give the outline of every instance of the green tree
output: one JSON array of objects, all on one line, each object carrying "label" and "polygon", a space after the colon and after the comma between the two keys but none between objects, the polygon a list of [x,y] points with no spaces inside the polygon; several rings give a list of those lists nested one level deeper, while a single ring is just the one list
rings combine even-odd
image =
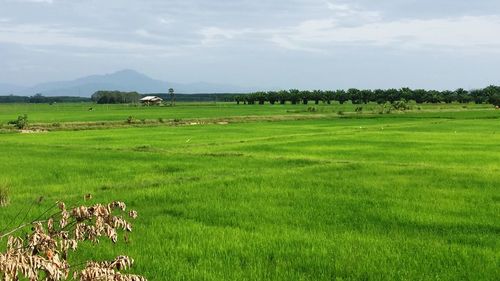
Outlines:
[{"label": "green tree", "polygon": [[331,104],[331,101],[334,100],[335,96],[335,92],[330,90],[326,90],[328,91],[325,91],[323,97],[323,101],[327,103],[327,104]]},{"label": "green tree", "polygon": [[309,91],[305,90],[300,92],[300,97],[302,101],[303,104],[306,105],[307,105],[309,101],[312,97],[312,93]]},{"label": "green tree", "polygon": [[24,129],[28,127],[28,118],[27,114],[22,115],[18,116],[17,120],[9,121],[8,124],[13,125],[17,128],[20,129]]},{"label": "green tree", "polygon": [[289,90],[289,100],[290,100],[292,104],[296,104],[300,101],[301,97],[301,92],[297,89],[293,89]]},{"label": "green tree", "polygon": [[134,103],[138,102],[140,98],[140,94],[136,92],[129,92],[109,91],[97,91],[91,96],[91,100],[99,104],[105,104],[128,103]]},{"label": "green tree", "polygon": [[238,106],[242,100],[242,97],[240,96],[235,96],[234,98],[234,102],[235,100]]},{"label": "green tree", "polygon": [[256,100],[257,100],[259,105],[263,105],[267,99],[267,93],[265,92],[258,92],[256,93],[255,94]]},{"label": "green tree", "polygon": [[344,104],[345,102],[349,100],[349,98],[345,90],[339,90],[335,91],[335,100],[339,102],[340,104]]},{"label": "green tree", "polygon": [[418,104],[426,102],[426,99],[428,95],[427,92],[427,90],[423,89],[417,89],[413,91],[413,100],[415,100]]},{"label": "green tree", "polygon": [[458,88],[460,89],[455,90],[455,95],[457,99],[458,102],[463,103],[467,103],[471,101],[471,98],[468,92],[462,88]]},{"label": "green tree", "polygon": [[373,91],[373,95],[374,95],[373,99],[379,104],[385,104],[387,100],[386,97],[385,92],[386,91],[381,89],[377,89]]},{"label": "green tree", "polygon": [[407,87],[404,87],[400,89],[400,98],[403,100],[414,100],[414,91],[411,89]]},{"label": "green tree", "polygon": [[285,104],[289,94],[288,91],[284,90],[282,90],[277,93],[277,98],[280,104],[284,105]]},{"label": "green tree", "polygon": [[170,98],[170,104],[171,106],[175,106],[175,93],[173,88],[169,88],[168,91]]},{"label": "green tree", "polygon": [[361,92],[361,91],[355,88],[352,88],[348,89],[347,93],[350,99],[353,104],[358,104],[362,103]]},{"label": "green tree", "polygon": [[319,103],[319,101],[323,99],[323,91],[321,90],[314,90],[311,94],[311,96],[317,106]]},{"label": "green tree", "polygon": [[495,106],[500,106],[500,93],[496,93],[496,94],[491,95],[488,100],[489,103],[494,105]]},{"label": "green tree", "polygon": [[374,100],[373,96],[373,92],[370,90],[361,90],[360,94],[361,98],[361,101],[365,104],[366,104],[371,101]]},{"label": "green tree", "polygon": [[385,91],[386,95],[386,100],[390,102],[391,104],[395,102],[401,100],[401,93],[399,90],[395,89],[389,89]]},{"label": "green tree", "polygon": [[268,91],[266,97],[267,95],[267,100],[268,100],[270,104],[274,105],[278,99],[278,93],[274,91]]}]

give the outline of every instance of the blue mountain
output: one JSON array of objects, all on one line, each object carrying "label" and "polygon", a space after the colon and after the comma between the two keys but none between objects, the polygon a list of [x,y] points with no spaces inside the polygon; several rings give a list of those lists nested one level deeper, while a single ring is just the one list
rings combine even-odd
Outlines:
[{"label": "blue mountain", "polygon": [[84,77],[69,81],[62,81],[43,83],[27,88],[15,87],[11,85],[10,87],[5,86],[5,91],[0,87],[0,94],[14,94],[31,96],[37,93],[40,93],[46,96],[76,96],[89,97],[95,92],[101,90],[134,91],[145,94],[150,93],[167,93],[169,88],[174,88],[177,93],[233,93],[248,92],[252,90],[232,85],[218,84],[201,82],[184,84],[168,82],[154,79],[136,71],[132,70],[123,70],[114,73],[101,75],[93,75]]}]

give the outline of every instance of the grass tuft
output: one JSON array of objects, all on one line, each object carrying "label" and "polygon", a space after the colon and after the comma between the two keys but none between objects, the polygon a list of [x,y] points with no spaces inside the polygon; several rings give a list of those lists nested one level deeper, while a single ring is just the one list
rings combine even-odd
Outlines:
[{"label": "grass tuft", "polygon": [[0,181],[0,207],[5,207],[9,204],[10,200],[9,193],[9,186],[5,183],[1,183]]}]

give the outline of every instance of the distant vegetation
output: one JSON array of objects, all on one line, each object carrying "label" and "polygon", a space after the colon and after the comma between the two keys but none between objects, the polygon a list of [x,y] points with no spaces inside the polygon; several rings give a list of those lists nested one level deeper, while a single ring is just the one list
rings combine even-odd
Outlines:
[{"label": "distant vegetation", "polygon": [[14,125],[16,128],[21,129],[26,129],[24,128],[28,127],[28,115],[26,114],[22,115],[21,115],[15,120],[9,121],[8,124],[10,125]]},{"label": "distant vegetation", "polygon": [[[139,94],[133,91],[134,95],[138,94],[139,96],[136,101],[135,97],[129,102],[122,102],[128,99],[127,95],[123,98],[124,94],[131,94],[126,92],[112,91],[97,91],[91,98],[83,97],[73,97],[67,96],[47,97],[40,94],[31,97],[25,96],[15,96],[17,95],[0,96],[0,103],[60,103],[83,102],[88,102],[92,101],[103,104],[107,103],[111,104],[122,103],[131,103],[138,102],[139,99],[147,95],[159,96],[165,100],[171,100],[171,96],[165,93],[161,94],[157,93],[147,94]],[[181,94],[175,93],[175,100],[181,102],[234,102],[236,97],[242,95],[240,94]]]},{"label": "distant vegetation", "polygon": [[131,103],[136,103],[140,100],[141,96],[139,93],[135,92],[130,92],[110,91],[98,91],[91,96],[91,100],[99,104],[108,104]]},{"label": "distant vegetation", "polygon": [[354,104],[366,104],[370,102],[374,102],[381,104],[388,102],[392,103],[403,100],[412,100],[418,103],[450,103],[454,102],[465,103],[473,102],[477,104],[490,103],[494,105],[500,105],[500,86],[490,86],[483,89],[477,89],[469,91],[463,89],[441,91],[420,89],[412,89],[408,88],[394,89],[361,90],[353,88],[348,90],[324,91],[320,90],[308,91],[302,91],[295,89],[289,90],[261,92],[256,92],[251,94],[235,96],[235,103],[254,104],[263,104],[267,102],[271,104],[284,104],[289,101],[292,104],[307,104],[311,102],[318,104],[322,102],[330,104],[333,100],[342,104],[350,100]]},{"label": "distant vegetation", "polygon": [[46,97],[41,94],[37,94],[31,97],[25,96],[18,96],[12,95],[4,96],[0,96],[0,103],[57,103],[78,102],[89,102],[91,98],[81,97],[64,96],[52,97]]},{"label": "distant vegetation", "polygon": [[[224,93],[211,93],[213,94],[208,93],[190,94],[183,94],[175,93],[175,101],[180,102],[234,102],[238,96],[244,95],[246,94]],[[147,94],[152,95],[160,97],[166,100],[171,100],[170,94],[160,93]]]},{"label": "distant vegetation", "polygon": [[29,97],[12,95],[6,96],[0,96],[0,103],[40,103],[73,102],[86,102],[91,101],[102,104],[137,103],[143,96],[152,95],[160,97],[172,104],[176,101],[181,102],[235,102],[239,104],[283,104],[288,103],[295,104],[324,103],[328,104],[335,102],[343,104],[349,101],[354,104],[363,104],[374,102],[380,104],[391,103],[404,100],[408,101],[412,100],[418,103],[468,103],[473,102],[477,104],[489,103],[500,107],[500,86],[492,86],[481,89],[467,90],[461,88],[453,91],[447,90],[442,91],[432,90],[403,88],[399,89],[382,89],[370,90],[353,88],[346,90],[317,90],[311,91],[294,89],[277,91],[257,92],[246,94],[224,93],[180,94],[171,92],[167,93],[154,93],[142,94],[135,92],[107,91],[97,91],[90,98],[61,96],[62,97],[46,97],[40,94]]}]

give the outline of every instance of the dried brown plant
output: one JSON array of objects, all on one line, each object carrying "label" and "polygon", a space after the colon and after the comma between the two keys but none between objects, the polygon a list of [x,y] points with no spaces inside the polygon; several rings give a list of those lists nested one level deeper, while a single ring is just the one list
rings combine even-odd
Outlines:
[{"label": "dried brown plant", "polygon": [[[59,211],[44,220],[39,220],[21,225],[12,230],[0,235],[0,241],[7,237],[7,250],[0,254],[0,280],[9,281],[19,280],[19,278],[26,278],[32,281],[40,280],[55,281],[72,279],[83,281],[99,280],[108,281],[147,281],[141,276],[121,273],[120,271],[129,269],[133,263],[133,259],[125,256],[119,256],[114,261],[100,262],[88,261],[84,269],[80,271],[68,263],[68,252],[76,251],[80,242],[87,241],[98,243],[100,238],[107,237],[115,244],[118,239],[118,231],[131,232],[132,228],[131,224],[124,218],[126,207],[125,203],[116,201],[106,205],[98,204],[91,206],[83,206],[67,209],[64,203],[58,203]],[[13,234],[31,226],[31,232],[24,239]],[[137,211],[128,211],[128,216],[134,219],[137,217]]]}]

